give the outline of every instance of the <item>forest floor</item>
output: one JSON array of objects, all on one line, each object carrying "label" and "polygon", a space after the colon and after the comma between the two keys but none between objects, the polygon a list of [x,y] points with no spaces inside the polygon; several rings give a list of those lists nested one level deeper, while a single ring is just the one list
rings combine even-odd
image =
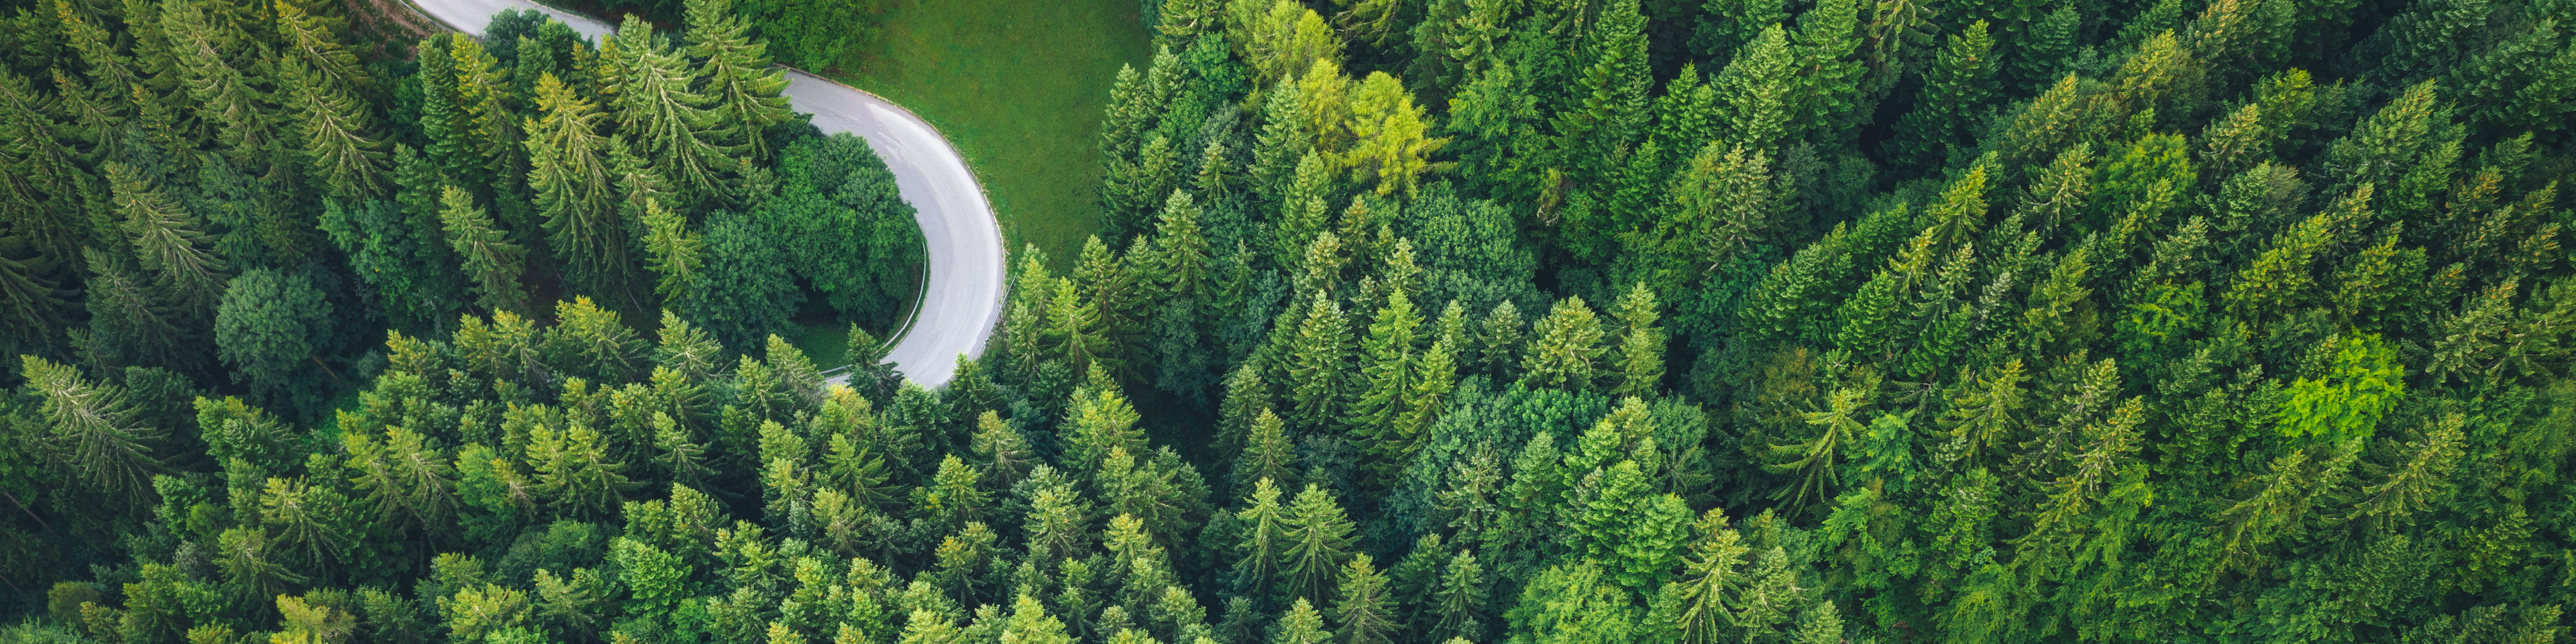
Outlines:
[{"label": "forest floor", "polygon": [[886,0],[879,39],[861,53],[857,69],[832,70],[824,75],[884,97],[927,119],[957,146],[984,185],[1011,253],[1033,244],[1044,250],[1058,271],[1070,266],[1085,237],[1099,230],[1096,196],[1101,164],[1097,133],[1112,82],[1121,64],[1143,65],[1149,60],[1148,35],[1138,19],[1135,0]]}]

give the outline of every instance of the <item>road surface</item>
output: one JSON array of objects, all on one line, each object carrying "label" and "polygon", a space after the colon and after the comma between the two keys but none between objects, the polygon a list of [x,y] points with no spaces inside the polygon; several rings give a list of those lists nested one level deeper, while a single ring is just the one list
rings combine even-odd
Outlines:
[{"label": "road surface", "polygon": [[[895,175],[901,197],[912,204],[928,245],[928,276],[917,313],[885,358],[911,381],[929,389],[938,387],[950,380],[959,356],[978,356],[1000,317],[1005,271],[1002,241],[992,210],[962,157],[935,129],[914,114],[874,95],[790,68],[785,93],[793,110],[812,115],[811,123],[824,133],[851,132],[864,138]],[[522,0],[412,0],[425,14],[466,33],[481,33],[495,14],[510,8],[541,11],[594,39],[614,31],[610,25]]]}]

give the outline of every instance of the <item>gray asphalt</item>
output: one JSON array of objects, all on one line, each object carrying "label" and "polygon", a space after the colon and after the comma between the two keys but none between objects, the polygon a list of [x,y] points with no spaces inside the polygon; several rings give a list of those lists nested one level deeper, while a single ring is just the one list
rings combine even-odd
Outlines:
[{"label": "gray asphalt", "polygon": [[[790,68],[785,93],[793,110],[812,115],[812,124],[825,133],[850,132],[863,137],[896,177],[900,195],[912,204],[928,245],[928,279],[917,314],[885,358],[911,381],[929,389],[949,381],[959,358],[979,356],[1001,313],[1005,273],[1003,242],[991,207],[961,156],[932,126],[908,110],[869,93]],[[610,25],[522,0],[411,0],[427,14],[462,32],[480,34],[499,11],[512,8],[543,11],[593,39],[614,31]]]}]

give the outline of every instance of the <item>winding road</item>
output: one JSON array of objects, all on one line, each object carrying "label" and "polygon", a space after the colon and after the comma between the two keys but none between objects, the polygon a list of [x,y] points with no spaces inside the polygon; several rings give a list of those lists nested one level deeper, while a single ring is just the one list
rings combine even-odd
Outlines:
[{"label": "winding road", "polygon": [[[793,110],[812,115],[811,123],[825,133],[851,132],[864,138],[895,175],[900,195],[913,205],[928,246],[928,276],[916,313],[885,359],[912,382],[931,389],[943,385],[952,377],[958,358],[978,356],[999,319],[1005,278],[1003,242],[989,204],[962,157],[933,127],[913,113],[872,94],[788,68],[785,94]],[[494,16],[506,9],[539,10],[594,39],[615,31],[610,25],[522,0],[412,0],[424,13],[454,29],[471,34],[481,34]]]}]

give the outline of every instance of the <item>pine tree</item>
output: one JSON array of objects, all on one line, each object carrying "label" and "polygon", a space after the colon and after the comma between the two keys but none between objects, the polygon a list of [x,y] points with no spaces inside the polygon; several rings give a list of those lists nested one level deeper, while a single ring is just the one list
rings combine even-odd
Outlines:
[{"label": "pine tree", "polygon": [[1556,303],[1547,317],[1540,320],[1534,327],[1535,336],[1521,365],[1524,373],[1520,381],[1527,386],[1582,391],[1590,390],[1599,370],[1599,359],[1604,350],[1600,345],[1603,333],[1595,314],[1579,297],[1569,297]]},{"label": "pine tree", "polygon": [[444,222],[448,244],[460,255],[464,267],[474,280],[477,305],[490,311],[524,311],[528,305],[526,292],[519,286],[518,279],[523,270],[524,251],[518,246],[507,241],[506,236],[469,194],[453,185],[443,187],[441,217]]},{"label": "pine tree", "polygon": [[90,316],[88,330],[94,342],[104,349],[101,358],[110,364],[142,364],[189,368],[200,364],[207,355],[202,337],[192,329],[204,318],[197,312],[170,304],[162,289],[146,281],[132,266],[129,259],[87,247],[83,251],[88,271],[85,307]]},{"label": "pine tree", "polygon": [[1395,622],[1394,601],[1388,594],[1387,576],[1374,569],[1369,554],[1358,554],[1353,557],[1343,570],[1339,584],[1339,597],[1333,606],[1334,620],[1341,630],[1342,644],[1389,644],[1401,626]]},{"label": "pine tree", "polygon": [[1267,481],[1280,486],[1296,486],[1300,480],[1294,450],[1286,434],[1283,422],[1267,408],[1262,408],[1258,413],[1246,435],[1245,443],[1233,467],[1236,481]]},{"label": "pine tree", "polygon": [[1239,455],[1246,444],[1255,419],[1275,404],[1271,390],[1253,361],[1246,361],[1232,372],[1225,381],[1225,393],[1219,405],[1219,427],[1216,439],[1221,454],[1229,458]]},{"label": "pine tree", "polygon": [[199,120],[216,130],[216,141],[235,162],[264,166],[276,152],[277,139],[275,115],[265,95],[252,86],[256,79],[242,69],[249,61],[243,50],[247,36],[221,16],[209,16],[202,5],[190,2],[164,3],[160,17],[160,30],[170,38],[182,83]]},{"label": "pine tree", "polygon": [[471,160],[480,176],[489,178],[496,196],[506,194],[515,196],[521,192],[516,188],[528,171],[523,138],[525,125],[520,116],[504,105],[504,99],[515,93],[506,71],[477,40],[460,36],[451,38],[449,56],[454,62],[456,98],[460,117],[458,134],[471,153]]},{"label": "pine tree", "polygon": [[1641,136],[1654,76],[1649,69],[1646,21],[1636,0],[1616,0],[1605,4],[1580,48],[1589,61],[1571,87],[1574,105],[1557,115],[1556,130],[1570,140],[1562,163],[1585,169],[1585,177],[1605,176],[1618,155],[1617,150]]},{"label": "pine tree", "polygon": [[1858,15],[1862,0],[1823,0],[1799,16],[1793,40],[1793,54],[1800,84],[1792,101],[1794,111],[1791,120],[1792,139],[1803,134],[1817,134],[1824,141],[1839,141],[1841,132],[1849,127],[1855,110],[1861,108],[1862,61],[1853,57],[1862,44]]},{"label": "pine tree", "polygon": [[1951,35],[1930,69],[1926,70],[1917,108],[1900,119],[1898,149],[1914,166],[1939,165],[1953,146],[1969,145],[1968,138],[1984,104],[1993,93],[1998,64],[1986,23],[1981,20],[1971,24],[1963,32]]},{"label": "pine tree", "polygon": [[610,83],[618,131],[637,147],[639,154],[667,183],[682,204],[712,203],[735,196],[719,175],[734,169],[736,148],[711,138],[720,136],[711,107],[715,99],[694,91],[687,59],[677,51],[642,18],[631,15],[601,52],[604,59],[614,59],[614,70],[622,74]]},{"label": "pine tree", "polygon": [[[591,102],[550,74],[536,82],[535,108],[540,115],[528,120],[525,145],[531,167],[526,180],[536,192],[536,207],[549,234],[549,245],[567,265],[572,277],[596,294],[620,291],[631,269],[627,224],[619,216],[610,173],[611,141],[598,132],[601,118]],[[652,240],[648,245],[663,277],[655,290],[667,299],[675,299],[673,291],[685,291],[686,282],[675,285],[674,280],[695,276],[700,260],[687,256],[696,254],[676,246],[694,244],[694,238],[681,238],[682,231],[665,231],[649,208],[642,220]]]},{"label": "pine tree", "polygon": [[1640,250],[1652,252],[1658,291],[1678,288],[1693,276],[1727,263],[1755,244],[1766,239],[1779,209],[1768,155],[1713,141],[1692,157],[1668,186],[1663,210],[1652,234],[1661,243]]},{"label": "pine tree", "polygon": [[644,242],[648,269],[658,275],[654,290],[666,306],[679,306],[693,301],[705,281],[706,250],[701,235],[686,228],[685,217],[664,207],[657,201],[647,201],[642,223],[646,231]]},{"label": "pine tree", "polygon": [[1620,343],[1622,383],[1611,394],[1615,396],[1653,396],[1658,390],[1664,374],[1663,356],[1665,339],[1661,328],[1655,324],[1660,314],[1655,294],[1641,282],[1619,301],[1617,314],[1623,326]]},{"label": "pine tree", "polygon": [[744,149],[747,158],[756,161],[771,158],[766,135],[768,128],[792,117],[785,98],[779,94],[788,84],[783,71],[773,67],[763,42],[748,36],[748,26],[733,13],[731,0],[691,0],[685,3],[691,56],[697,59],[697,85],[709,100],[710,122],[705,131],[705,138]]},{"label": "pine tree", "polygon": [[[1866,388],[1853,387],[1835,390],[1825,410],[1804,413],[1806,424],[1817,428],[1813,437],[1802,441],[1768,446],[1767,455],[1773,463],[1763,467],[1775,473],[1795,473],[1799,477],[1796,485],[1779,490],[1774,496],[1789,496],[1793,505],[1801,506],[1827,498],[1839,483],[1839,461],[1844,458],[1848,443],[1862,439],[1861,434],[1865,429],[1859,419],[1860,410],[1868,403]],[[1876,382],[1867,382],[1867,388],[1875,388]]]},{"label": "pine tree", "polygon": [[[1440,417],[1448,395],[1457,385],[1457,352],[1450,337],[1441,337],[1423,353],[1416,371],[1412,388],[1404,394],[1405,414],[1396,418],[1388,430],[1372,447],[1380,454],[1388,474],[1407,466],[1413,461],[1413,455],[1434,422]],[[1450,311],[1455,312],[1459,309],[1453,300]]]},{"label": "pine tree", "polygon": [[1389,294],[1387,306],[1378,310],[1369,329],[1369,335],[1362,341],[1359,383],[1348,406],[1350,414],[1346,421],[1355,433],[1374,442],[1395,438],[1389,434],[1397,420],[1410,411],[1404,407],[1405,397],[1417,383],[1419,352],[1416,346],[1416,330],[1422,321],[1414,310],[1411,294],[1398,290]]},{"label": "pine tree", "polygon": [[[1123,451],[1130,454],[1146,454],[1147,444],[1143,429],[1136,426],[1139,416],[1120,390],[1104,378],[1094,378],[1094,383],[1078,388],[1072,398],[1066,420],[1070,424],[1063,432],[1062,461],[1078,472],[1091,472],[1115,451]],[[1095,368],[1092,372],[1096,377],[1102,372]]]},{"label": "pine tree", "polygon": [[1333,596],[1336,573],[1353,556],[1351,531],[1355,528],[1330,493],[1309,483],[1294,499],[1282,517],[1283,561],[1281,574],[1288,594],[1302,600]]},{"label": "pine tree", "polygon": [[[287,65],[299,64],[310,71],[309,81],[325,86],[331,94],[345,94],[359,91],[371,82],[356,56],[340,43],[343,31],[342,18],[312,15],[303,7],[287,0],[274,0],[272,4],[277,32],[281,37]],[[304,74],[293,74],[290,79]]]},{"label": "pine tree", "polygon": [[1343,394],[1343,379],[1348,368],[1350,345],[1348,323],[1338,303],[1318,291],[1307,305],[1307,314],[1295,330],[1285,361],[1294,418],[1302,426],[1319,427],[1336,418]]},{"label": "pine tree", "polygon": [[131,502],[142,501],[152,491],[146,476],[163,465],[151,455],[161,432],[134,423],[135,408],[128,403],[123,389],[113,384],[92,382],[82,378],[75,368],[31,356],[21,356],[22,375],[31,389],[42,397],[41,411],[51,427],[45,438],[69,469],[108,498]]},{"label": "pine tree", "polygon": [[1349,126],[1354,140],[1341,165],[1351,167],[1354,182],[1375,181],[1375,195],[1386,196],[1401,192],[1409,198],[1416,194],[1421,175],[1446,166],[1430,162],[1427,157],[1445,145],[1449,139],[1427,137],[1433,125],[1428,111],[1414,104],[1412,96],[1401,82],[1383,72],[1373,72],[1362,81],[1351,97]]},{"label": "pine tree", "polygon": [[1276,631],[1268,644],[1331,644],[1335,639],[1334,634],[1326,628],[1321,614],[1314,609],[1307,598],[1299,597],[1286,614],[1281,617]]},{"label": "pine tree", "polygon": [[1524,325],[1516,305],[1511,300],[1505,300],[1494,307],[1480,324],[1477,336],[1480,342],[1478,361],[1486,374],[1497,379],[1502,379],[1520,365],[1524,349]]},{"label": "pine tree", "polygon": [[1775,24],[1752,39],[1711,82],[1720,99],[1719,119],[1724,125],[1724,141],[1753,150],[1770,150],[1783,143],[1789,121],[1796,116],[1800,106],[1793,103],[1801,82],[1794,76],[1797,64],[1783,31]]},{"label": "pine tree", "polygon": [[1439,640],[1446,638],[1473,638],[1482,635],[1483,628],[1477,616],[1485,611],[1486,595],[1484,571],[1471,550],[1462,550],[1451,557],[1439,579],[1438,588],[1428,599],[1438,620],[1428,630],[1428,640]]},{"label": "pine tree", "polygon": [[114,208],[143,268],[154,273],[185,310],[202,313],[211,311],[222,295],[228,263],[211,251],[211,239],[203,232],[204,224],[135,168],[119,163],[106,164]]},{"label": "pine tree", "polygon": [[1244,509],[1234,512],[1241,528],[1241,539],[1234,547],[1234,565],[1230,575],[1233,588],[1267,602],[1279,585],[1279,577],[1290,542],[1287,535],[1288,517],[1284,515],[1279,500],[1279,489],[1269,477],[1256,479],[1251,491],[1245,498]]},{"label": "pine tree", "polygon": [[984,484],[987,489],[1009,489],[1025,478],[1036,461],[1027,441],[1021,434],[1003,421],[996,412],[986,411],[980,416],[971,444],[972,451],[983,464]]},{"label": "pine tree", "polygon": [[383,181],[384,157],[378,141],[365,134],[372,127],[368,110],[348,91],[329,79],[326,72],[309,68],[294,57],[279,62],[278,81],[289,98],[286,105],[300,133],[300,147],[312,173],[328,185],[332,196],[344,199],[359,199],[378,195]]}]

